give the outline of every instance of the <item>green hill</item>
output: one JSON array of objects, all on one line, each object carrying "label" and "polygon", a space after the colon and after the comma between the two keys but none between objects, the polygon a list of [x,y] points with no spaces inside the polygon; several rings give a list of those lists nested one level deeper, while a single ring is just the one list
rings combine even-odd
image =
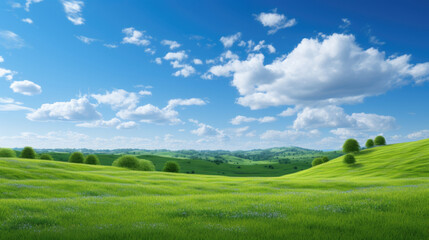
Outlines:
[{"label": "green hill", "polygon": [[297,173],[289,176],[293,178],[300,177],[322,178],[345,177],[343,178],[364,177],[404,178],[419,177],[429,177],[429,139],[419,141],[395,144],[367,149],[355,154],[356,164],[349,166],[343,163],[343,157],[339,157],[328,162]]},{"label": "green hill", "polygon": [[416,142],[392,145],[370,149],[358,154],[356,166],[350,167],[341,162],[341,158],[301,172],[280,177],[232,177],[208,175],[134,171],[110,166],[94,166],[53,161],[0,158],[0,239],[246,239],[429,239],[428,225],[429,207],[426,201],[429,197],[428,139]]}]

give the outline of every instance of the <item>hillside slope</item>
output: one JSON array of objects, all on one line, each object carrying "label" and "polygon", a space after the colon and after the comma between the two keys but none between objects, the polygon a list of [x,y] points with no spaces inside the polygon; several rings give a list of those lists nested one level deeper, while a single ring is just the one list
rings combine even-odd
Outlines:
[{"label": "hillside slope", "polygon": [[285,176],[288,178],[332,178],[341,177],[345,178],[356,177],[372,177],[395,178],[429,177],[429,139],[417,141],[376,147],[364,150],[359,153],[355,154],[356,160],[356,164],[350,166],[342,162],[344,157],[339,157],[328,162],[297,173]]}]

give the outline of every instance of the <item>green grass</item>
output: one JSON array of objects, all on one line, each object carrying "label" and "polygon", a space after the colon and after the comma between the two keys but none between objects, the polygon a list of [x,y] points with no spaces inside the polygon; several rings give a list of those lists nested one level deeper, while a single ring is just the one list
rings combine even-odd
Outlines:
[{"label": "green grass", "polygon": [[301,172],[280,177],[232,177],[194,174],[177,174],[158,172],[143,172],[105,166],[93,166],[40,160],[0,159],[0,239],[247,239],[429,239],[429,160],[429,139],[417,142],[385,146],[363,151],[357,157],[357,165],[352,167],[344,165],[341,158]]}]

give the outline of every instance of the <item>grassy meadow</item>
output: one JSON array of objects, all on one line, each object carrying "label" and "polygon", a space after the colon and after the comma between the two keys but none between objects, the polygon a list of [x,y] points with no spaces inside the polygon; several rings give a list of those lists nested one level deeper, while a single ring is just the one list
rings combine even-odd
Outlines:
[{"label": "grassy meadow", "polygon": [[[94,166],[53,161],[0,158],[0,239],[247,239],[429,239],[429,139],[421,141],[391,145],[367,149],[356,155],[357,162],[352,166],[345,165],[340,157],[309,169],[279,177],[234,177],[194,174],[134,171],[108,166]],[[159,165],[152,159],[158,170]]]}]

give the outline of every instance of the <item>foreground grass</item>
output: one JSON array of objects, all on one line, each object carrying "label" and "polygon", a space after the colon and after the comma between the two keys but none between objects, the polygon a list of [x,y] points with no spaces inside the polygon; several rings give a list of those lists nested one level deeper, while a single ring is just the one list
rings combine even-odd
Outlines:
[{"label": "foreground grass", "polygon": [[[247,239],[429,239],[429,208],[427,203],[429,196],[429,163],[421,148],[427,144],[427,139],[410,145],[420,145],[415,150],[422,154],[421,161],[403,158],[401,162],[386,161],[392,150],[401,149],[404,145],[395,145],[372,149],[367,157],[378,156],[365,163],[364,153],[357,158],[363,167],[344,170],[339,158],[310,170],[282,177],[259,178],[214,176],[130,171],[113,167],[95,166],[36,160],[0,159],[0,239]],[[386,170],[384,175],[379,173],[378,165],[383,165]],[[311,172],[314,177],[308,176],[306,172]],[[403,154],[412,154],[402,149]],[[337,177],[327,177],[333,174]]]}]

